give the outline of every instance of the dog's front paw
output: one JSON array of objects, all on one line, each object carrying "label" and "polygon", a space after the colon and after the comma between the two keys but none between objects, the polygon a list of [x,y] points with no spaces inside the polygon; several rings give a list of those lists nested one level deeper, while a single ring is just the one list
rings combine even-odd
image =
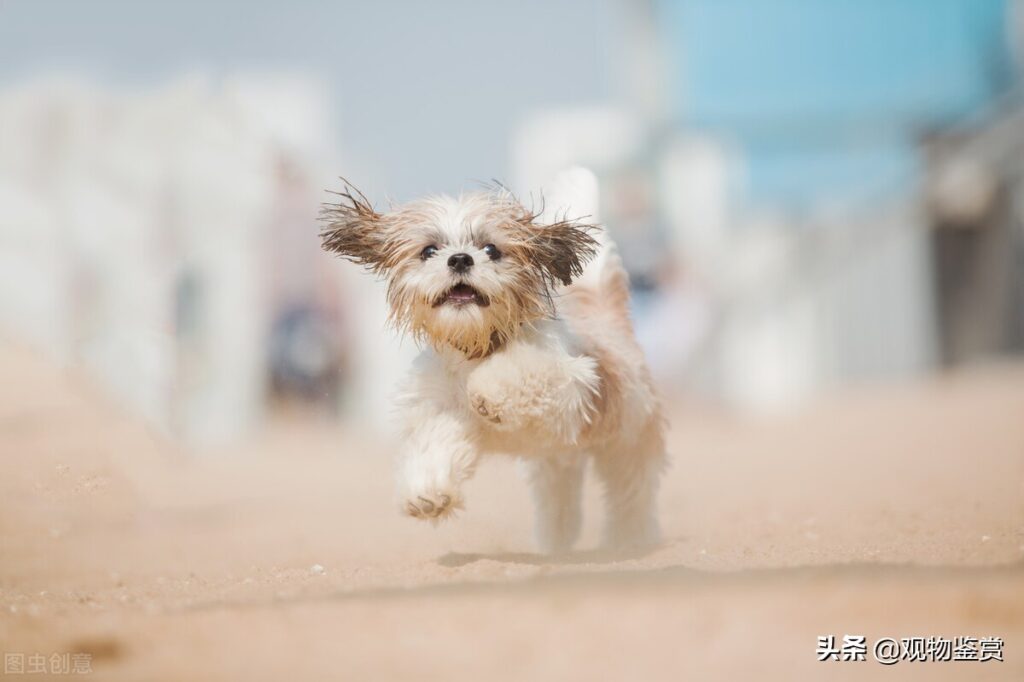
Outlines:
[{"label": "dog's front paw", "polygon": [[491,428],[501,431],[513,431],[522,428],[524,419],[528,417],[528,411],[524,411],[523,386],[516,376],[505,373],[485,371],[490,368],[481,368],[470,376],[467,387],[467,396],[470,410],[480,419],[488,423]]},{"label": "dog's front paw", "polygon": [[462,500],[455,491],[449,491],[426,490],[406,493],[402,503],[402,512],[411,517],[424,520],[439,521],[447,518],[463,507]]},{"label": "dog's front paw", "polygon": [[472,408],[475,413],[493,424],[498,425],[502,425],[502,411],[499,404],[490,400],[481,393],[470,392],[470,403]]},{"label": "dog's front paw", "polygon": [[401,513],[416,518],[430,520],[444,520],[463,507],[462,485],[473,475],[478,455],[475,445],[463,432],[466,415],[440,413],[419,424],[399,462],[398,482],[398,499]]}]

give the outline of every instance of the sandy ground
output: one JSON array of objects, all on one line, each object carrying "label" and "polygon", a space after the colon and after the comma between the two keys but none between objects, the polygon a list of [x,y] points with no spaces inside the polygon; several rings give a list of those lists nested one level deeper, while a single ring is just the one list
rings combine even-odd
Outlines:
[{"label": "sandy ground", "polygon": [[[552,561],[531,553],[528,494],[510,462],[488,461],[470,487],[467,510],[455,522],[436,528],[397,516],[392,493],[389,447],[365,435],[314,419],[278,419],[246,447],[200,454],[181,452],[108,404],[81,377],[49,367],[31,354],[6,348],[0,358],[0,650],[17,653],[88,652],[95,680],[239,679],[698,680],[837,679],[1024,680],[1024,365],[995,366],[915,385],[860,389],[794,414],[768,420],[737,419],[695,408],[674,410],[670,443],[675,459],[662,496],[664,546],[644,556],[610,556],[594,550],[599,520],[597,490],[589,490],[587,530],[580,552]],[[897,662],[817,662],[818,635],[882,637],[943,636],[1003,637],[1005,662]]]}]

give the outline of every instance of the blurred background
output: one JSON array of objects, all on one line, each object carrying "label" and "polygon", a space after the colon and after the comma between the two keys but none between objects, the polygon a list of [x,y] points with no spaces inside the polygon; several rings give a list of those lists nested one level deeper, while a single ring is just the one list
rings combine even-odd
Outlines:
[{"label": "blurred background", "polygon": [[[1024,680],[1024,129],[1024,0],[777,0],[263,1],[0,0],[0,650],[28,666],[80,654],[103,679],[623,679],[822,679],[864,680],[878,664],[816,661],[821,636],[1005,638],[1005,663],[899,663],[887,677],[918,680]],[[380,207],[433,193],[456,193],[497,178],[528,199],[572,163],[589,166],[602,180],[602,218],[620,246],[632,282],[634,322],[667,407],[671,463],[658,499],[665,542],[642,557],[600,552],[600,489],[588,482],[580,551],[554,558],[534,555],[529,495],[510,460],[489,459],[466,486],[466,513],[436,528],[401,516],[393,496],[391,394],[417,350],[387,330],[382,283],[320,250],[318,208],[345,175]]]},{"label": "blurred background", "polygon": [[633,281],[635,323],[663,393],[757,412],[787,409],[849,384],[911,377],[1018,353],[1024,346],[1024,117],[1019,76],[1024,46],[1024,4],[1010,0],[526,0],[517,3],[435,2],[39,2],[0,0],[0,328],[7,338],[40,350],[60,364],[86,368],[120,403],[185,444],[219,444],[244,436],[276,411],[296,405],[385,427],[389,392],[416,349],[385,332],[381,285],[319,251],[317,207],[344,174],[380,205],[432,193],[455,193],[496,177],[524,196],[540,191],[557,170],[576,162],[593,168],[603,181],[603,218],[620,244]]}]

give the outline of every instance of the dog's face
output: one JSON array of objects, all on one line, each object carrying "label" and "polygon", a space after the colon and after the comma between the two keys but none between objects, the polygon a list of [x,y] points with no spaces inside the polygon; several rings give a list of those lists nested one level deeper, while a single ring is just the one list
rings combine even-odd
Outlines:
[{"label": "dog's face", "polygon": [[553,313],[551,298],[554,286],[570,283],[596,251],[597,243],[590,233],[594,227],[571,219],[544,225],[503,188],[454,198],[440,197],[415,202],[378,214],[361,193],[347,185],[339,203],[324,205],[322,219],[328,224],[322,233],[323,247],[388,278],[387,296],[392,320],[397,326],[434,345],[455,347],[471,357],[483,356],[516,334],[523,326]]}]

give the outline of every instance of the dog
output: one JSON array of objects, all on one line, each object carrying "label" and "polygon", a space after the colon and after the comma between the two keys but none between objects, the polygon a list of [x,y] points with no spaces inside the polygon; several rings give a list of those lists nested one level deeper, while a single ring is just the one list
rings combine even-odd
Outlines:
[{"label": "dog", "polygon": [[604,488],[606,507],[604,542],[609,547],[650,547],[659,541],[655,494],[666,462],[662,416],[652,381],[629,318],[629,280],[613,243],[591,218],[570,218],[570,211],[587,210],[591,216],[598,214],[597,178],[587,169],[575,168],[560,173],[555,182],[556,210],[531,211],[500,184],[457,197],[431,197],[378,212],[362,193],[345,181],[337,202],[322,205],[322,247],[386,279],[390,321],[424,347],[398,397],[403,448],[399,461],[400,511],[418,519],[439,521],[464,508],[463,485],[471,478],[483,454],[506,453],[521,458],[536,506],[536,538],[541,552],[558,553],[571,549],[581,530],[581,494],[586,462],[591,459]]}]

